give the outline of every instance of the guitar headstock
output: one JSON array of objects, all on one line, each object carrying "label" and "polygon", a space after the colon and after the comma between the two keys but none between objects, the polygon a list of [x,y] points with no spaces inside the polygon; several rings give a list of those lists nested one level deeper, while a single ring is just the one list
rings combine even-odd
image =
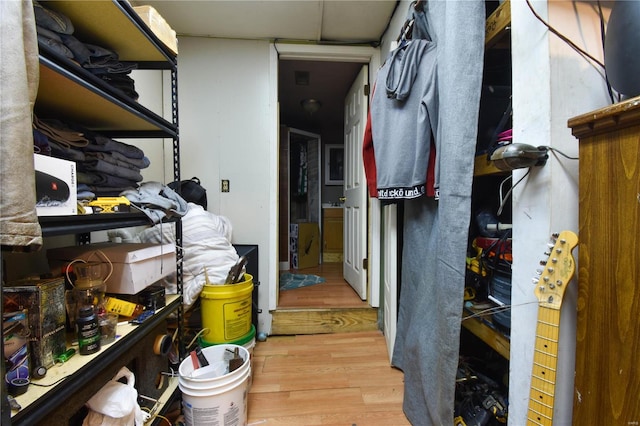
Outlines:
[{"label": "guitar headstock", "polygon": [[544,266],[539,278],[535,280],[536,288],[534,292],[541,306],[556,309],[560,309],[564,293],[568,284],[575,272],[575,261],[572,255],[572,250],[578,245],[578,237],[573,231],[563,231],[559,234],[554,234],[555,243],[548,253],[547,260],[540,263]]}]

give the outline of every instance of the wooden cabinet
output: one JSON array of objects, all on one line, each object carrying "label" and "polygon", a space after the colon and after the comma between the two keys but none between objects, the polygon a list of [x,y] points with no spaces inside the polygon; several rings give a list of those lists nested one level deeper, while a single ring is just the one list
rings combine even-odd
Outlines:
[{"label": "wooden cabinet", "polygon": [[324,208],[323,211],[323,255],[322,253],[323,262],[343,262],[343,215],[344,209],[338,207],[336,208]]},{"label": "wooden cabinet", "polygon": [[622,425],[638,424],[640,417],[640,314],[640,97],[573,118],[568,122],[573,134],[579,139],[579,244],[576,357],[573,425],[593,424]]}]

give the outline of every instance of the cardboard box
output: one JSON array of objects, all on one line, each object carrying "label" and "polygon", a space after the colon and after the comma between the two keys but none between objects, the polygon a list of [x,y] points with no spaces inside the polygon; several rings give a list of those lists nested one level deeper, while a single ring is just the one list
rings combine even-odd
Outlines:
[{"label": "cardboard box", "polygon": [[319,263],[320,243],[319,228],[318,224],[314,222],[305,222],[290,225],[290,261],[292,269],[302,269],[317,266]]},{"label": "cardboard box", "polygon": [[154,34],[175,54],[178,54],[177,38],[176,33],[165,20],[152,6],[145,5],[143,6],[134,6],[135,11],[149,27]]},{"label": "cardboard box", "polygon": [[30,333],[28,325],[28,318],[26,309],[14,312],[3,313],[3,332],[4,360],[6,371],[3,381],[10,382],[14,379],[19,378],[28,378],[30,373],[29,348],[29,337]]},{"label": "cardboard box", "polygon": [[30,343],[31,360],[33,367],[43,366],[48,368],[54,365],[54,358],[66,351],[66,340],[65,323],[66,319],[64,278],[60,277],[52,279],[21,280],[7,285],[3,287],[3,300],[5,312],[27,311],[30,334],[28,339]]},{"label": "cardboard box", "polygon": [[93,244],[66,247],[47,250],[47,256],[52,270],[60,270],[63,266],[76,259],[81,259],[85,261],[100,262],[104,264],[104,277],[108,277],[110,261],[114,270],[105,282],[108,293],[129,294],[136,294],[166,276],[176,272],[176,252],[174,244],[135,243],[97,243]]},{"label": "cardboard box", "polygon": [[54,216],[77,215],[77,184],[76,165],[74,162],[34,153],[35,180],[36,188],[36,210],[38,216]]}]

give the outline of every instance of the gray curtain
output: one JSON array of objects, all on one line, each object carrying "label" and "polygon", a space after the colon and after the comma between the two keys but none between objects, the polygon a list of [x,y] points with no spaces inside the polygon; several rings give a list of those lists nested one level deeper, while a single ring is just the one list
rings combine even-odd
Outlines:
[{"label": "gray curtain", "polygon": [[28,0],[23,1],[12,0],[0,2],[0,94],[0,244],[19,250],[38,250],[42,244],[42,235],[35,208],[35,188],[33,154],[32,114],[38,88],[39,76],[38,49],[34,14],[32,2]]},{"label": "gray curtain", "polygon": [[463,301],[466,250],[470,217],[471,192],[483,63],[485,12],[484,2],[480,0],[451,1],[429,0],[425,4],[430,33],[437,46],[437,68],[439,107],[438,142],[440,200],[423,197],[405,202],[402,263],[402,277],[396,340],[392,363],[403,370],[405,375],[404,412],[414,425],[452,425],[455,394],[455,381],[459,352],[459,342]]}]

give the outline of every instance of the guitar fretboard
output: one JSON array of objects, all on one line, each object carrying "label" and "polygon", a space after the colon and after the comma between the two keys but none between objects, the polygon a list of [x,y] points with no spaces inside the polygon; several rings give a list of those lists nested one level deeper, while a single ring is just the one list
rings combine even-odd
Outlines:
[{"label": "guitar fretboard", "polygon": [[560,310],[541,306],[539,308],[534,355],[528,415],[528,425],[552,425],[554,402],[559,332]]}]

